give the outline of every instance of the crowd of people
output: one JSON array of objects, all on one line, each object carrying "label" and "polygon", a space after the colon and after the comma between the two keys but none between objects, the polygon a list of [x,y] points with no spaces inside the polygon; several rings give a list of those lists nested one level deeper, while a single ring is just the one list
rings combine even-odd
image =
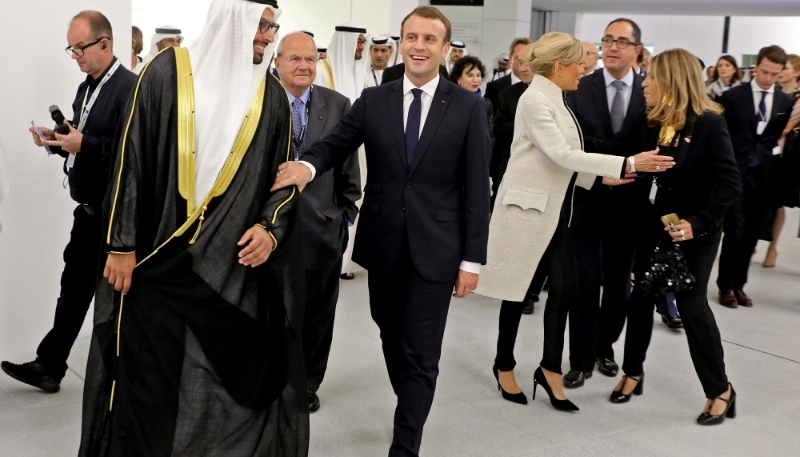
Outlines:
[{"label": "crowd of people", "polygon": [[[751,76],[742,74],[734,57],[723,55],[703,79],[704,64],[687,49],[668,50],[650,56],[637,23],[624,17],[610,22],[598,46],[559,32],[515,39],[491,71],[452,36],[451,22],[436,7],[418,6],[403,19],[399,34],[370,35],[367,29],[351,22],[336,27],[328,47],[320,47],[309,30],[278,34],[281,13],[276,0],[213,0],[203,33],[186,48],[179,28],[167,25],[156,29],[145,57],[142,31],[134,27],[129,71],[114,54],[112,25],[100,11],[82,11],[69,23],[67,52],[87,76],[76,92],[72,118],[56,128],[31,128],[32,140],[63,157],[71,196],[77,202],[53,326],[30,363],[1,362],[8,376],[53,394],[67,371],[67,358],[94,298],[94,325],[84,392],[81,456],[178,455],[307,456],[310,414],[322,407],[318,393],[327,370],[341,279],[351,279],[359,266],[367,270],[370,313],[379,329],[386,369],[397,400],[389,457],[419,456],[424,424],[432,407],[450,302],[474,293],[500,300],[497,351],[492,371],[503,400],[526,405],[529,399],[516,382],[514,351],[522,314],[531,314],[545,288],[543,356],[534,376],[534,395],[541,384],[555,410],[579,411],[563,390],[582,387],[595,372],[621,379],[608,398],[617,405],[643,393],[644,365],[656,308],[669,328],[683,328],[705,399],[696,423],[709,426],[736,416],[736,392],[727,377],[720,332],[706,296],[712,268],[721,245],[719,304],[727,307],[754,306],[744,289],[758,238],[771,241],[764,267],[774,266],[786,208],[800,206],[800,103],[800,57],[773,45],[760,50]],[[627,321],[624,361],[619,365],[613,351]],[[569,372],[562,374],[564,345],[569,343]]]}]

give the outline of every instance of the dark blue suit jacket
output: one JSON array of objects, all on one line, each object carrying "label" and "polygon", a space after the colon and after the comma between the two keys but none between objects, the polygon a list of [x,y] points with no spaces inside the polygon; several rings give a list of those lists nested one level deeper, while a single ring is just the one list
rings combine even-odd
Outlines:
[{"label": "dark blue suit jacket", "polygon": [[461,260],[485,264],[489,226],[489,178],[488,173],[491,151],[489,130],[483,100],[471,92],[440,78],[412,163],[407,164],[405,147],[403,109],[403,78],[381,86],[365,89],[350,111],[325,139],[309,148],[302,158],[314,166],[319,174],[342,162],[361,145],[365,146],[367,165],[367,179],[352,259],[367,269],[389,274],[395,271],[407,236],[409,250],[414,265],[426,280],[438,282],[455,282]]}]

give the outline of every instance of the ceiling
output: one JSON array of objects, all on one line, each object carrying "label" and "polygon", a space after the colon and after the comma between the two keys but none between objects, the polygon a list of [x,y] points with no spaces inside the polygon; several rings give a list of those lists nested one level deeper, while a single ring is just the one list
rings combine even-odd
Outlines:
[{"label": "ceiling", "polygon": [[734,16],[800,16],[800,0],[533,0],[534,9],[565,12],[647,14]]}]

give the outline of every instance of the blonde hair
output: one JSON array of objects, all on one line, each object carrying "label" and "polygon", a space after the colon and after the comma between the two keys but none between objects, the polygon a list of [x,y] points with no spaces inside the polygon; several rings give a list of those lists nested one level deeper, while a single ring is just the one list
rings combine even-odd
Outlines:
[{"label": "blonde hair", "polygon": [[143,38],[143,34],[141,30],[136,26],[132,26],[132,48],[133,54],[137,55],[142,53],[144,45]]},{"label": "blonde hair", "polygon": [[661,53],[652,58],[648,75],[651,84],[656,85],[661,96],[656,106],[650,108],[647,115],[648,121],[652,126],[657,124],[672,126],[679,130],[685,125],[687,114],[690,108],[697,116],[702,116],[707,110],[720,115],[723,111],[721,106],[713,101],[708,97],[702,75],[703,70],[697,57],[683,49],[672,49]]},{"label": "blonde hair", "polygon": [[[787,63],[791,64],[792,68],[793,68],[794,72],[796,72],[800,71],[800,57],[796,54],[789,54]],[[800,78],[794,77],[793,78],[793,79],[798,80],[800,80]]]},{"label": "blonde hair", "polygon": [[555,66],[556,62],[560,62],[564,65],[569,65],[580,62],[585,58],[586,52],[581,42],[572,36],[568,34],[560,32],[551,32],[542,36],[539,40],[534,43],[529,56],[525,61],[533,74],[545,76],[551,73]]}]

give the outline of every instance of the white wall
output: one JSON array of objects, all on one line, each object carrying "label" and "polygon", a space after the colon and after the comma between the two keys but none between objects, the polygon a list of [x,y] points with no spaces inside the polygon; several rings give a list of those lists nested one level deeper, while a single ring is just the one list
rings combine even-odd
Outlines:
[{"label": "white wall", "polygon": [[[724,26],[724,16],[678,16],[630,15],[629,19],[635,20],[642,30],[642,41],[648,46],[653,46],[656,53],[673,48],[684,48],[699,56],[708,65],[713,65],[721,54]],[[743,54],[757,54],[761,47],[774,44],[780,45],[788,52],[800,53],[800,17],[732,17],[729,34],[728,53],[740,61]],[[583,14],[578,20],[576,35],[579,39],[599,42],[608,23],[622,15],[592,14]]]},{"label": "white wall", "polygon": [[[11,175],[11,191],[0,207],[3,231],[0,235],[0,359],[29,360],[33,358],[37,344],[51,326],[63,263],[61,256],[69,236],[75,204],[63,187],[62,158],[47,157],[43,149],[34,146],[28,128],[32,119],[40,124],[51,125],[47,108],[57,103],[67,117],[72,117],[71,106],[78,84],[86,78],[75,63],[63,50],[67,45],[66,35],[69,20],[81,10],[96,9],[106,14],[111,21],[115,37],[115,51],[118,56],[130,57],[130,0],[79,0],[68,2],[53,0],[5,1],[3,3],[0,25],[6,44],[3,52],[5,61],[14,63],[13,68],[7,66],[0,74],[0,98],[3,108],[0,112],[0,133],[7,152]],[[90,327],[86,325],[83,332],[90,332]]]}]

